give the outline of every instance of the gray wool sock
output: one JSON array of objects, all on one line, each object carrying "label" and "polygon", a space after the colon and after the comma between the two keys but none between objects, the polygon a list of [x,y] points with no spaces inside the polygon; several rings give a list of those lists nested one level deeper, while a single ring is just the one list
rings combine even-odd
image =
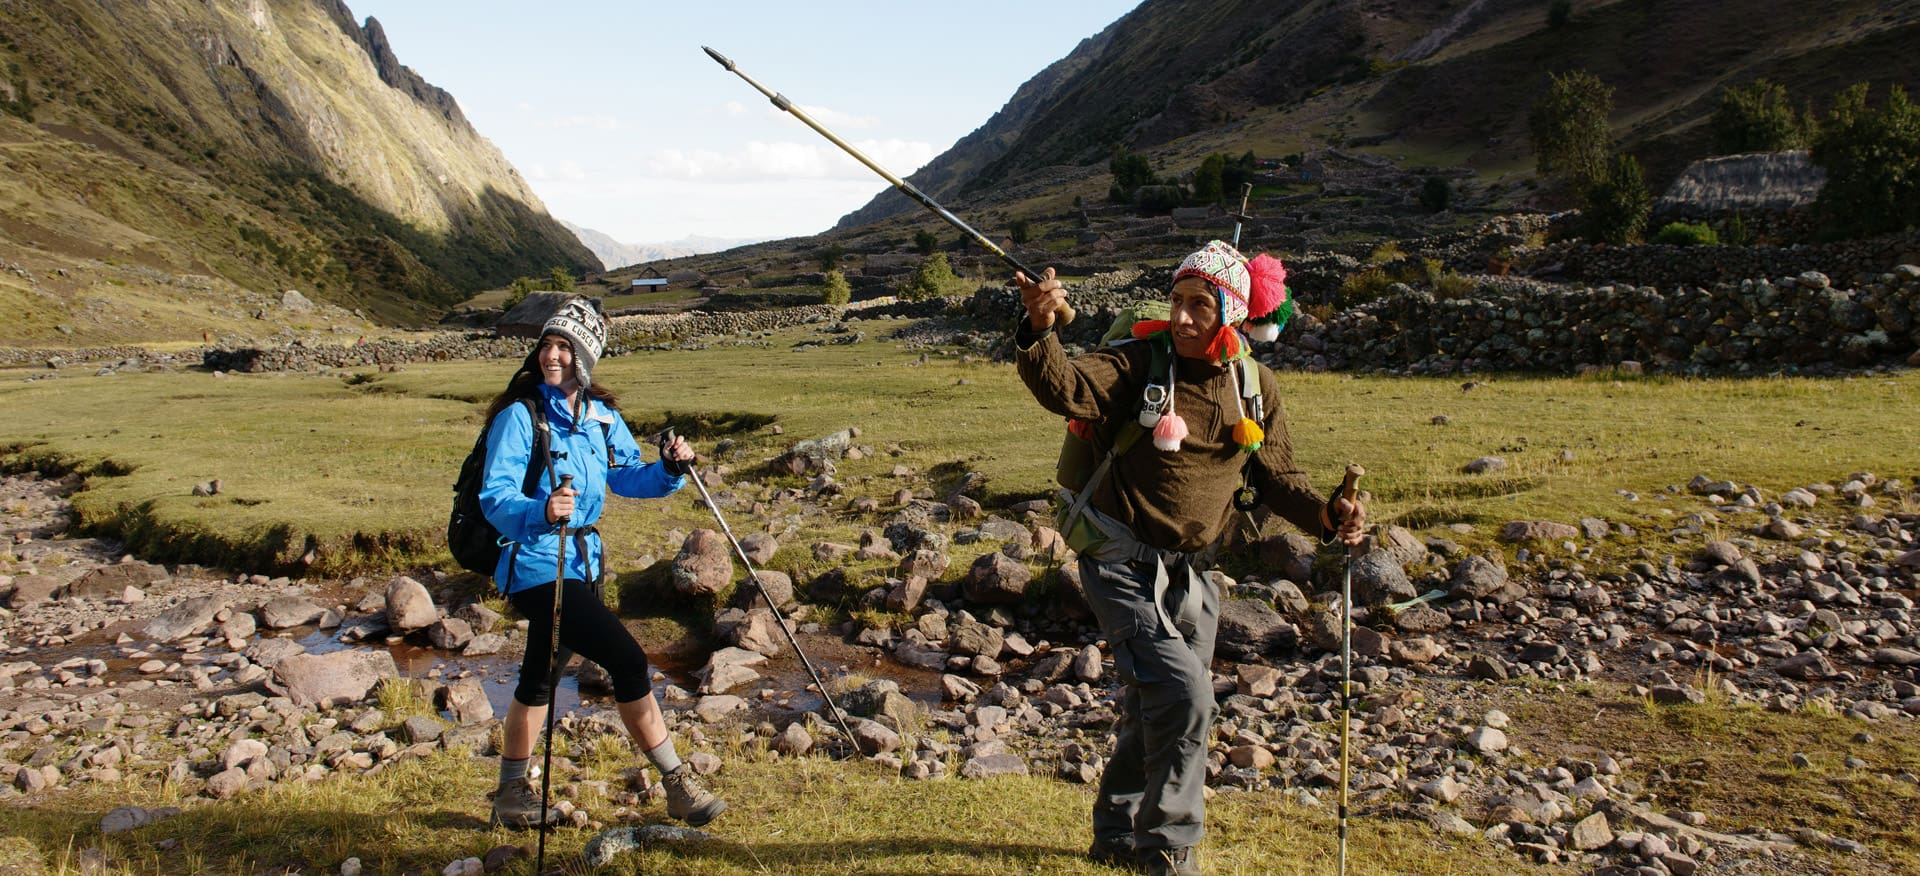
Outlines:
[{"label": "gray wool sock", "polygon": [[672,773],[681,766],[682,762],[675,749],[671,736],[656,747],[646,750],[645,755],[664,775]]},{"label": "gray wool sock", "polygon": [[499,786],[506,787],[512,782],[527,782],[531,758],[511,759],[501,757]]}]

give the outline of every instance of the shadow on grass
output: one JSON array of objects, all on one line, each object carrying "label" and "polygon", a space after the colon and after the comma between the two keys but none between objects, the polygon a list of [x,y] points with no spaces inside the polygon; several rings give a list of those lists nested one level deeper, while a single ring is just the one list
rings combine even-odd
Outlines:
[{"label": "shadow on grass", "polygon": [[[1097,872],[1107,872],[1088,862],[1080,850],[1033,844],[970,842],[914,836],[897,836],[846,842],[751,842],[718,838],[710,842],[670,848],[656,847],[649,852],[667,854],[689,866],[692,872],[705,872],[699,862],[710,862],[709,866],[727,866],[748,872],[812,872],[855,873],[889,876],[963,876],[995,871],[996,863],[1007,872],[1058,872],[1077,864]],[[942,866],[934,861],[949,857],[965,859],[968,863]],[[862,866],[862,861],[873,861],[873,866]]]}]

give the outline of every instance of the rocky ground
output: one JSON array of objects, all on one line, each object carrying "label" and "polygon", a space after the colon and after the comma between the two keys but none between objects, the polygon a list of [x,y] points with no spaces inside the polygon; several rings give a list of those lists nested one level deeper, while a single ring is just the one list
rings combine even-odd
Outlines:
[{"label": "rocky ground", "polygon": [[[1498,556],[1470,555],[1452,541],[1385,527],[1355,564],[1353,793],[1361,816],[1421,819],[1443,834],[1481,834],[1529,860],[1572,862],[1605,873],[1815,872],[1804,847],[1873,857],[1857,839],[1800,830],[1721,832],[1712,812],[1661,810],[1649,785],[1629,777],[1635,751],[1560,758],[1514,741],[1541,734],[1491,707],[1489,694],[1529,684],[1627,683],[1655,708],[1710,700],[1787,711],[1822,707],[1858,720],[1861,733],[1909,732],[1920,711],[1920,633],[1913,614],[1920,578],[1920,498],[1908,484],[1863,472],[1778,495],[1704,476],[1663,493],[1714,509],[1676,517],[1663,551],[1607,563],[1607,543],[1635,535],[1621,523],[1514,521],[1502,527]],[[0,479],[0,649],[0,802],[31,807],[82,784],[152,776],[212,801],[231,801],[268,784],[370,772],[449,746],[490,754],[523,629],[438,577],[322,582],[140,563],[109,541],[67,536],[66,496],[78,481],[25,475]],[[803,582],[770,570],[761,579],[830,676],[856,671],[877,679],[838,693],[854,733],[851,742],[822,713],[773,614],[744,587],[724,538],[697,530],[641,584],[713,605],[718,642],[694,675],[658,676],[676,733],[696,745],[737,727],[780,756],[860,753],[909,779],[980,779],[1015,772],[1094,782],[1108,750],[1118,682],[1043,500],[989,513],[970,495],[973,478],[937,499],[897,468],[900,490],[885,499],[850,494],[834,480],[834,460],[873,452],[851,431],[802,443],[776,464],[814,478],[806,489],[728,483],[724,467],[707,472],[717,500],[737,513],[806,517],[849,511],[880,521],[855,544],[805,541],[805,527],[743,540],[758,566],[785,540],[804,544],[824,571]],[[1214,574],[1227,593],[1214,680],[1221,702],[1208,779],[1215,793],[1282,793],[1308,805],[1331,806],[1339,772],[1339,609],[1327,587],[1340,563],[1297,534],[1259,541],[1267,575],[1238,581]],[[662,788],[641,768],[620,788],[583,788],[573,763],[554,762],[568,819],[594,829],[655,818]],[[620,731],[605,700],[576,709],[559,731],[584,740]],[[385,714],[379,704],[408,700],[379,688],[417,653],[406,687],[429,706],[412,715]],[[174,813],[128,807],[103,818],[102,832],[133,829]],[[449,864],[447,873],[497,869],[513,851]],[[817,605],[838,603],[862,619],[821,627]],[[951,562],[960,545],[994,547],[964,570]],[[849,563],[891,567],[884,584],[846,572]],[[691,762],[710,773],[721,760],[703,752]],[[596,691],[593,671],[581,670],[580,690]]]}]

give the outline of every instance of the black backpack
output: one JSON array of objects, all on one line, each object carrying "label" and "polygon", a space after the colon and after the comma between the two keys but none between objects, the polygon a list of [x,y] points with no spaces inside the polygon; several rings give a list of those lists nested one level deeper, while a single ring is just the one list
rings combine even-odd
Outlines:
[{"label": "black backpack", "polygon": [[[464,461],[454,487],[455,497],[446,532],[447,544],[456,562],[464,569],[489,576],[495,572],[502,549],[500,532],[484,517],[480,504],[480,494],[484,473],[489,423],[484,425],[471,451]],[[521,399],[519,403],[527,406],[534,428],[534,437],[522,489],[523,495],[534,496],[540,474],[547,467],[540,463],[548,458],[549,427],[543,411],[534,399]]]}]

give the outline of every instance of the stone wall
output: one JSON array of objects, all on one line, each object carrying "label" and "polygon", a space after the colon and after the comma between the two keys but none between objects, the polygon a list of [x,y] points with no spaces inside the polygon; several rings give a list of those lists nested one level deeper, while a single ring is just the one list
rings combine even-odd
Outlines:
[{"label": "stone wall", "polygon": [[1652,286],[1553,287],[1523,283],[1481,289],[1480,297],[1446,300],[1403,287],[1385,297],[1338,314],[1324,324],[1307,316],[1294,322],[1264,358],[1273,366],[1314,370],[1384,370],[1420,374],[1502,371],[1570,372],[1631,362],[1646,369],[1675,373],[1826,373],[1909,362],[1920,345],[1920,267],[1903,265],[1855,289],[1834,288],[1826,276],[1812,272],[1782,280],[1749,280],[1706,288],[1684,287],[1665,293]]},{"label": "stone wall", "polygon": [[1659,287],[1708,286],[1733,278],[1796,276],[1809,270],[1824,273],[1845,285],[1858,285],[1902,264],[1920,264],[1920,233],[1870,239],[1783,247],[1751,246],[1680,247],[1663,245],[1607,246],[1578,241],[1550,245],[1527,256],[1537,266],[1558,264],[1557,277],[1591,283],[1607,283],[1629,278],[1635,283]]}]

